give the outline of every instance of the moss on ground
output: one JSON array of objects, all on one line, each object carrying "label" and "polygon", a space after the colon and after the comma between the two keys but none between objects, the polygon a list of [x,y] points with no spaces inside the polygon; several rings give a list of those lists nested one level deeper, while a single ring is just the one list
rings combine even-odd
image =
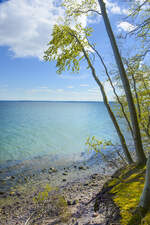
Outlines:
[{"label": "moss on ground", "polygon": [[134,165],[132,165],[118,171],[113,177],[105,186],[110,188],[109,193],[113,195],[112,196],[113,200],[120,210],[121,219],[120,223],[123,225],[150,225],[150,211],[146,213],[141,209],[138,208],[138,211],[137,209],[142,191],[144,186],[145,174],[146,167],[138,167]]}]

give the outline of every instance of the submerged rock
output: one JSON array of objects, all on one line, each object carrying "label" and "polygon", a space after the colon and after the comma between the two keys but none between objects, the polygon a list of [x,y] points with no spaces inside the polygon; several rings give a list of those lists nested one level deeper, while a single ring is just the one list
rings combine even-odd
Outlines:
[{"label": "submerged rock", "polygon": [[64,172],[63,175],[68,175],[68,173]]},{"label": "submerged rock", "polygon": [[49,172],[57,172],[57,169],[52,167],[49,169]]},{"label": "submerged rock", "polygon": [[85,170],[87,169],[83,166],[79,166],[78,169],[81,170]]},{"label": "submerged rock", "polygon": [[88,186],[90,184],[88,183],[84,183],[83,186]]},{"label": "submerged rock", "polygon": [[46,168],[45,168],[41,170],[43,173],[46,172]]},{"label": "submerged rock", "polygon": [[6,176],[8,177],[4,178],[4,180],[8,180],[11,179],[11,176]]}]

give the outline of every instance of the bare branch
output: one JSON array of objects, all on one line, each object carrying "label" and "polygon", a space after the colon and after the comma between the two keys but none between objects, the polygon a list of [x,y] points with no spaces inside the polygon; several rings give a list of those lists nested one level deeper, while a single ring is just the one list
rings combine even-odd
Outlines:
[{"label": "bare branch", "polygon": [[87,11],[83,11],[79,9],[72,12],[75,13],[84,13],[93,12],[98,14],[101,15],[101,13],[96,10],[92,9],[86,10]]},{"label": "bare branch", "polygon": [[93,50],[95,51],[104,67],[105,71],[106,74],[110,83],[114,93],[120,105],[124,116],[127,122],[132,135],[133,137],[133,132],[130,122],[127,117],[126,113],[125,113],[123,105],[119,98],[119,97],[116,92],[115,88],[110,77],[106,66],[104,62],[104,61],[99,53],[94,46],[89,43],[88,39],[87,38],[88,43]]},{"label": "bare branch", "polygon": [[142,4],[137,7],[133,12],[123,19],[126,19],[130,17],[131,16],[132,16],[138,11],[142,8],[142,6],[146,4],[149,0],[145,0]]}]

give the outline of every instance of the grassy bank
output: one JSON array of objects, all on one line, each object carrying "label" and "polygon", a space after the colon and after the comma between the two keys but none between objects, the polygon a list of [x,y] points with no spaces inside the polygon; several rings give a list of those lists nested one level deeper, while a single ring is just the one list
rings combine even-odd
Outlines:
[{"label": "grassy bank", "polygon": [[108,182],[104,185],[103,189],[103,193],[107,193],[112,200],[113,198],[113,201],[117,207],[120,215],[120,218],[118,222],[123,225],[149,225],[150,223],[150,211],[148,211],[143,217],[142,212],[136,210],[139,203],[140,197],[144,186],[145,176],[145,167],[138,167],[134,165],[133,165],[122,169],[116,172]]}]

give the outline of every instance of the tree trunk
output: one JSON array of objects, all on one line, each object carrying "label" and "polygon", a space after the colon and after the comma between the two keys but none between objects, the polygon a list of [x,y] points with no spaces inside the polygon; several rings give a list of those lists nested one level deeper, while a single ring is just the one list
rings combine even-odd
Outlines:
[{"label": "tree trunk", "polygon": [[129,120],[124,109],[124,107],[116,91],[110,76],[108,72],[107,68],[100,54],[96,49],[97,48],[93,47],[89,42],[90,47],[95,51],[99,58],[105,70],[105,72],[107,76],[111,86],[113,90],[114,95],[116,96],[117,100],[121,107],[122,112],[124,116],[124,118],[125,118],[128,125],[128,126],[133,138],[134,138],[133,131]]},{"label": "tree trunk", "polygon": [[94,67],[93,67],[89,58],[87,54],[86,53],[85,49],[82,47],[83,48],[83,52],[89,66],[92,72],[93,77],[100,88],[100,90],[102,94],[104,103],[106,107],[112,121],[116,130],[122,146],[126,159],[129,164],[132,164],[133,162],[132,158],[129,151],[128,152],[128,147],[127,147],[125,139],[121,131],[117,121],[114,115],[113,111],[112,111],[107,98],[104,88],[102,84],[98,78],[95,71]]},{"label": "tree trunk", "polygon": [[134,136],[134,141],[137,159],[138,164],[146,164],[146,156],[145,156],[142,144],[141,136],[138,122],[136,110],[133,99],[129,83],[122,61],[118,48],[116,42],[108,17],[106,12],[105,3],[104,4],[103,0],[98,0],[101,10],[101,14],[102,14],[107,32],[108,35],[110,40],[113,51],[115,57],[116,63],[118,67],[120,75],[123,85],[124,89],[127,99],[129,109],[132,125]]},{"label": "tree trunk", "polygon": [[150,153],[149,155],[146,166],[146,172],[145,183],[144,187],[140,200],[139,207],[141,207],[145,210],[147,211],[150,207]]}]

